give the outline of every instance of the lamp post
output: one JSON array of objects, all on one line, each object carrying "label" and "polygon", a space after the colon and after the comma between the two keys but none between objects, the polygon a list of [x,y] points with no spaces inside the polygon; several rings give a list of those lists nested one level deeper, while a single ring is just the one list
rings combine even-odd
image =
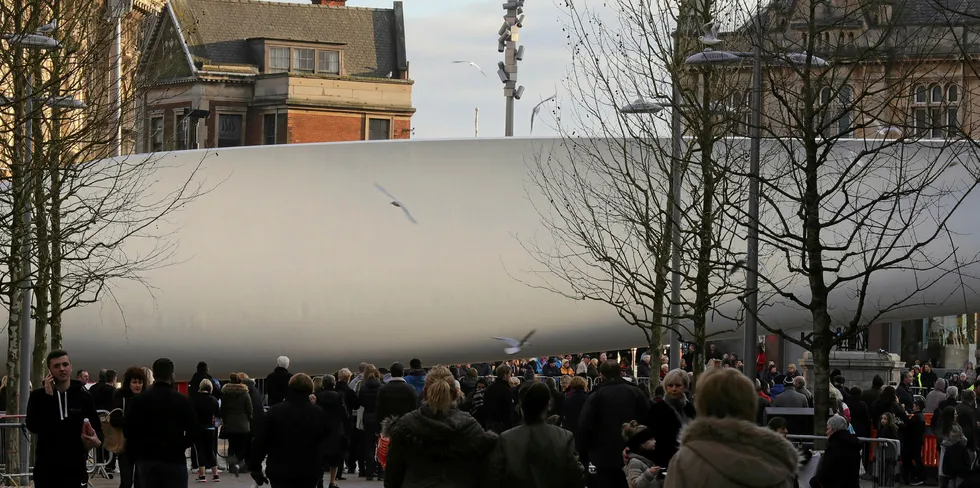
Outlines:
[{"label": "lamp post", "polygon": [[110,86],[113,108],[114,138],[112,155],[117,156],[121,155],[122,133],[122,109],[121,90],[122,68],[121,63],[122,49],[121,45],[122,33],[122,18],[132,10],[132,0],[109,0],[106,4],[106,18],[114,27],[113,42],[110,56],[112,63]]},{"label": "lamp post", "polygon": [[525,87],[517,85],[517,62],[523,59],[524,51],[524,46],[518,47],[519,37],[519,30],[523,25],[525,18],[523,11],[525,0],[509,0],[503,4],[503,9],[507,11],[504,17],[504,22],[498,32],[498,52],[505,53],[504,61],[498,63],[498,75],[504,86],[504,93],[506,101],[505,130],[505,137],[513,137],[514,125],[514,102],[522,97]]},{"label": "lamp post", "polygon": [[[760,177],[762,93],[763,89],[761,39],[758,39],[751,53],[706,50],[688,57],[684,62],[691,65],[730,64],[751,56],[753,62],[752,91],[749,136],[750,140],[749,197],[746,263],[746,318],[743,348],[743,373],[751,379],[756,379],[756,363],[752,358],[756,357],[758,320],[758,254],[759,250],[758,237],[758,218],[760,194],[759,181]],[[826,67],[830,64],[824,59],[804,53],[788,53],[772,57],[793,64],[809,64],[815,67]],[[707,31],[701,40],[714,40]]]},{"label": "lamp post", "polygon": [[[19,285],[23,290],[19,323],[21,332],[19,373],[20,413],[26,414],[30,391],[30,385],[32,341],[31,312],[32,299],[31,260],[32,251],[30,239],[33,216],[27,190],[22,187],[22,196],[18,199],[22,205],[23,235],[19,251],[23,269]],[[51,107],[70,109],[84,109],[86,104],[71,97],[61,96],[42,98],[35,98],[33,87],[35,81],[33,75],[29,75],[26,88],[25,111],[27,118],[25,126],[25,137],[24,166],[31,167],[33,162],[33,119],[34,103],[38,102]],[[61,44],[55,39],[40,32],[49,33],[57,28],[57,20],[31,34],[8,34],[0,35],[8,44],[28,49],[55,50],[61,48]],[[19,442],[20,462],[19,472],[29,473],[29,439],[25,436],[20,436]],[[8,106],[15,103],[15,99],[0,96],[0,105]]]}]

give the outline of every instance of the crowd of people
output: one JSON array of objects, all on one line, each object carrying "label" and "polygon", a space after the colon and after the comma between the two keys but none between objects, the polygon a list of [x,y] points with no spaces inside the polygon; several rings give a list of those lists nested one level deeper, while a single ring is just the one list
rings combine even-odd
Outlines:
[{"label": "crowd of people", "polygon": [[[160,358],[150,368],[128,367],[117,390],[115,371],[99,371],[99,381],[86,390],[87,376],[75,377],[66,351],[53,351],[48,357],[49,375],[29,399],[27,429],[37,434],[35,484],[39,488],[84,485],[87,481],[86,460],[89,450],[100,452],[107,431],[119,431],[126,441],[117,458],[121,488],[186,486],[191,479],[201,483],[221,481],[215,447],[219,437],[227,442],[227,470],[234,475],[250,475],[257,484],[337,488],[347,475],[381,481],[386,488],[516,485],[544,487],[654,488],[736,486],[798,487],[801,464],[809,460],[785,436],[791,426],[780,416],[763,423],[762,412],[766,406],[813,407],[813,396],[793,364],[784,373],[765,363],[754,383],[730,363],[712,358],[694,387],[693,374],[682,369],[665,371],[659,385],[630,378],[632,368],[602,354],[514,361],[491,364],[424,367],[418,359],[380,369],[369,363],[315,377],[289,371],[289,359],[281,356],[259,390],[254,379],[238,372],[221,382],[200,362],[185,394],[176,391],[173,362]],[[949,386],[939,378],[926,398],[912,396],[910,389],[924,376],[913,368],[896,388],[877,377],[869,391],[847,387],[837,371],[830,387],[833,406],[827,430],[828,446],[809,486],[857,488],[861,471],[870,472],[868,454],[856,437],[871,436],[901,439],[901,468],[907,484],[921,484],[921,444],[927,428],[922,413],[934,413],[931,429],[941,440],[942,472],[953,481],[969,472],[975,460],[977,423],[976,398],[972,389]],[[653,368],[650,357],[644,354],[636,368]],[[102,422],[97,410],[113,411]]]}]

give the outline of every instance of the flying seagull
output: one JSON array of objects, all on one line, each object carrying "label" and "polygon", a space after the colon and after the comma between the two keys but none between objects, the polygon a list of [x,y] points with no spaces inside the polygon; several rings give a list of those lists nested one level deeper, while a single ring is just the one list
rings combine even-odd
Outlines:
[{"label": "flying seagull", "polygon": [[47,34],[51,33],[57,29],[58,25],[58,20],[54,18],[50,23],[40,26],[36,31],[36,33],[41,34]]},{"label": "flying seagull", "polygon": [[703,35],[698,38],[701,43],[708,46],[711,46],[719,44],[723,42],[719,37],[720,25],[716,22],[710,22],[702,26]]},{"label": "flying seagull", "polygon": [[526,341],[536,332],[532,330],[520,341],[507,337],[491,337],[492,339],[501,340],[509,346],[504,349],[505,354],[514,355],[521,351],[524,346],[531,344]]},{"label": "flying seagull", "polygon": [[384,194],[391,199],[390,205],[403,209],[402,210],[410,222],[417,225],[417,222],[406,207],[395,197],[392,195],[377,183],[374,183],[375,187]]},{"label": "flying seagull", "polygon": [[455,60],[457,61],[452,61],[453,64],[467,64],[479,70],[484,77],[487,75],[485,73],[475,62],[463,60]]},{"label": "flying seagull", "polygon": [[533,126],[535,118],[540,111],[543,104],[556,98],[556,95],[552,95],[552,96],[540,102],[536,105],[534,107],[531,115],[530,130],[529,134],[533,132]]},{"label": "flying seagull", "polygon": [[744,259],[738,259],[733,265],[730,269],[728,275],[731,276],[735,274],[739,269],[744,268],[746,264],[746,260]]}]

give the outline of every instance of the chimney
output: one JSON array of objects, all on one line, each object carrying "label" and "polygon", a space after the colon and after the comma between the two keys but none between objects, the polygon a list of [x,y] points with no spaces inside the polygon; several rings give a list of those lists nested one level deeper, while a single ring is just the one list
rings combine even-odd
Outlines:
[{"label": "chimney", "polygon": [[346,0],[312,0],[312,3],[316,5],[324,5],[338,7],[346,7]]}]

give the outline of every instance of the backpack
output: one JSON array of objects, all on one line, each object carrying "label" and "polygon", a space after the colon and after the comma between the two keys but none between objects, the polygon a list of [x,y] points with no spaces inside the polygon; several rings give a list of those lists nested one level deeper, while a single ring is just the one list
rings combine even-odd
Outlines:
[{"label": "backpack", "polygon": [[123,411],[120,409],[116,409],[100,416],[104,437],[103,448],[115,454],[123,452],[125,445],[125,437],[124,439],[122,428],[112,426],[109,419],[115,414],[122,416]]}]

